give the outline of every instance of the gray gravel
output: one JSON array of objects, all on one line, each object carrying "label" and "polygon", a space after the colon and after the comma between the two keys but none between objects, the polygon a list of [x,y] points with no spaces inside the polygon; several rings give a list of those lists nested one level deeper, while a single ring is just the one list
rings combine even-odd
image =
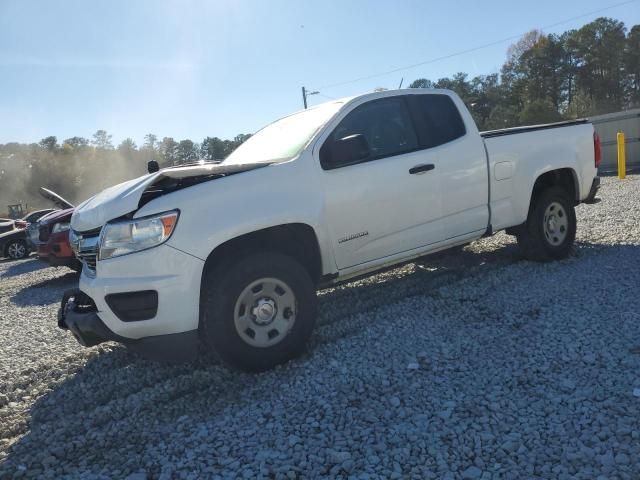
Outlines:
[{"label": "gray gravel", "polygon": [[540,264],[523,261],[511,237],[501,234],[472,244],[454,255],[442,255],[320,293],[320,322],[306,356],[261,375],[238,374],[219,365],[195,364],[167,366],[142,360],[113,343],[85,350],[55,325],[55,314],[62,291],[75,285],[75,276],[66,269],[41,268],[36,259],[0,264],[0,478],[294,478],[461,478],[465,479],[526,478],[640,478],[640,311],[637,300],[640,277],[640,176],[630,176],[624,182],[605,178],[598,205],[578,207],[578,242],[575,256],[563,262]]}]

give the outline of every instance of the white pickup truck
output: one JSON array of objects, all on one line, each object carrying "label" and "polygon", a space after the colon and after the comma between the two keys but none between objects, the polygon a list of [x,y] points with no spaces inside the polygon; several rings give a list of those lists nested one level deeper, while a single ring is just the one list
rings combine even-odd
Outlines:
[{"label": "white pickup truck", "polygon": [[330,102],[285,117],[260,130],[220,164],[204,163],[167,168],[107,189],[78,206],[72,216],[70,241],[84,265],[78,290],[65,293],[58,318],[59,326],[69,329],[85,347],[113,339],[154,358],[173,360],[192,358],[200,348],[213,350],[230,365],[245,370],[265,370],[302,352],[315,324],[316,289],[452,247],[462,245],[504,229],[516,237],[527,258],[538,260],[559,259],[570,254],[576,233],[575,205],[593,199],[599,184],[600,145],[591,123],[580,121],[479,133],[470,114],[456,93],[444,90],[406,89],[374,93]]}]

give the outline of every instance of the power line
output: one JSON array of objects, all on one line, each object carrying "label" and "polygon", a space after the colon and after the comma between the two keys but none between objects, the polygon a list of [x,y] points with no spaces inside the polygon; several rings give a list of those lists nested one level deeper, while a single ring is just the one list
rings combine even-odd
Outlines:
[{"label": "power line", "polygon": [[[526,32],[521,34],[508,37],[472,48],[427,60],[417,63],[374,74],[332,84],[330,84],[315,88],[314,90],[322,90],[336,87],[371,79],[433,63],[443,60],[473,52],[509,41],[521,38]],[[566,19],[560,21],[555,23],[544,26],[539,29],[543,30],[548,29],[605,11],[636,2],[640,0],[629,0],[596,10]]]},{"label": "power line", "polygon": [[335,100],[335,97],[333,97],[320,93],[322,92],[316,91],[308,91],[303,85],[302,89],[303,103],[305,109],[309,108],[308,107],[308,97],[312,95],[317,95],[325,98],[329,100]]}]

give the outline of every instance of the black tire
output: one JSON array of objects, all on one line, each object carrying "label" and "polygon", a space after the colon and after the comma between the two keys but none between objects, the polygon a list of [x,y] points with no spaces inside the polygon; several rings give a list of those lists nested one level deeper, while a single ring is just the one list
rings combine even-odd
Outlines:
[{"label": "black tire", "polygon": [[[546,261],[565,258],[571,254],[573,250],[577,226],[574,203],[566,191],[559,187],[551,187],[536,194],[530,207],[528,218],[524,225],[516,229],[516,237],[519,245],[528,259],[536,261]],[[554,214],[553,209],[555,209],[556,218],[564,223],[557,229],[557,236],[546,228],[547,222],[545,218],[549,208],[553,210],[549,213]]]},{"label": "black tire", "polygon": [[11,240],[6,244],[5,249],[5,256],[14,260],[22,259],[29,255],[29,248],[24,240]]},{"label": "black tire", "polygon": [[[201,290],[201,308],[200,331],[202,346],[205,351],[213,349],[224,362],[237,369],[254,372],[268,370],[297,356],[302,353],[314,327],[317,310],[317,296],[315,286],[305,268],[291,257],[278,253],[258,253],[245,256],[235,262],[227,263],[209,272],[205,273]],[[250,345],[241,335],[236,327],[236,304],[242,305],[241,296],[246,293],[249,286],[261,279],[275,279],[285,284],[293,294],[295,303],[294,321],[288,332],[283,334],[275,345],[265,346]],[[256,323],[257,328],[264,331],[265,327]],[[253,316],[253,323],[257,322],[257,317]]]}]

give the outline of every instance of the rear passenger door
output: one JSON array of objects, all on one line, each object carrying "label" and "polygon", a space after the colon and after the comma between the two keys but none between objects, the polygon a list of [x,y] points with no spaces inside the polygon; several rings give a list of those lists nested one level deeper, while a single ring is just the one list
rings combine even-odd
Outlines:
[{"label": "rear passenger door", "polygon": [[437,175],[441,198],[441,224],[444,240],[454,241],[456,237],[486,230],[489,219],[488,204],[488,178],[486,156],[483,142],[471,117],[467,114],[466,124],[459,110],[465,107],[460,100],[445,94],[414,94],[408,96],[409,107],[415,124],[419,142],[426,161],[435,165],[434,171]]}]

